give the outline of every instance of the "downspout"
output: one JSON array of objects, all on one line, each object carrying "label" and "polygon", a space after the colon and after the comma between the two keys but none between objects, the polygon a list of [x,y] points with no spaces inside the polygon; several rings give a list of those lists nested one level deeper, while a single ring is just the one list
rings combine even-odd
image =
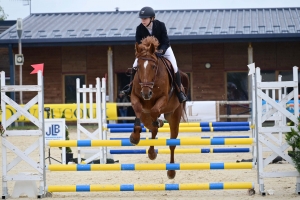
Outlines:
[{"label": "downspout", "polygon": [[[15,85],[15,75],[14,60],[13,58],[15,57],[13,55],[12,44],[9,44],[8,47],[9,54],[9,58],[10,74],[10,85]],[[15,101],[15,92],[10,92],[10,95],[11,99]]]},{"label": "downspout", "polygon": [[[248,76],[248,100],[251,101],[252,99],[252,81],[251,76]],[[254,63],[253,62],[253,49],[251,43],[249,43],[248,50],[248,64]]]},{"label": "downspout", "polygon": [[[113,83],[113,53],[111,48],[109,45],[108,52],[108,82],[107,80],[108,86],[108,90],[109,102],[114,102]],[[114,120],[110,120],[109,123],[115,123],[115,121]]]},{"label": "downspout", "polygon": [[107,81],[108,85],[108,90],[109,102],[114,102],[113,83],[113,53],[111,47],[109,47],[108,52],[108,83]]}]

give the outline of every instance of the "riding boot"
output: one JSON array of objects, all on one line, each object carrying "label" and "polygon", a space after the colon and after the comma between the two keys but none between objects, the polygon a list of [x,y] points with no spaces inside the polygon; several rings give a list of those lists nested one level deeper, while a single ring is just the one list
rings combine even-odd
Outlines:
[{"label": "riding boot", "polygon": [[130,78],[130,82],[128,88],[125,90],[123,90],[120,92],[128,96],[131,94],[132,88],[132,82],[134,78],[136,71],[136,70],[132,68],[132,72]]},{"label": "riding boot", "polygon": [[178,98],[180,103],[182,103],[186,101],[187,101],[187,99],[186,95],[182,92],[181,87],[181,80],[180,73],[179,71],[175,73],[175,81],[178,87],[177,94]]}]

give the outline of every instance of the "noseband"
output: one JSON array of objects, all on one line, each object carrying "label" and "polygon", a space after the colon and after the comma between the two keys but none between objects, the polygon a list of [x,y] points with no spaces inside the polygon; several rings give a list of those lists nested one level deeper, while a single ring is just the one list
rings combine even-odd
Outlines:
[{"label": "noseband", "polygon": [[150,87],[148,88],[153,89],[155,80],[157,75],[158,69],[158,63],[159,57],[156,62],[154,59],[145,57],[140,57],[137,59],[140,59],[148,61],[153,61],[155,64],[156,69],[155,74],[153,81],[154,82],[141,82],[139,83],[142,89],[144,87]]}]

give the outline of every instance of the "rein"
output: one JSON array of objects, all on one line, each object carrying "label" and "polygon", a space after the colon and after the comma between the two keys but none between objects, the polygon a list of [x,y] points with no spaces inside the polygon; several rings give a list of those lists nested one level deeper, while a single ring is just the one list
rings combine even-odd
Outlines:
[{"label": "rein", "polygon": [[144,87],[148,87],[152,89],[153,89],[154,85],[158,70],[158,60],[160,59],[155,60],[152,58],[142,57],[137,58],[140,59],[149,61],[153,61],[155,63],[156,69],[154,78],[152,82],[144,82],[146,83],[141,82],[139,83],[142,89]]}]

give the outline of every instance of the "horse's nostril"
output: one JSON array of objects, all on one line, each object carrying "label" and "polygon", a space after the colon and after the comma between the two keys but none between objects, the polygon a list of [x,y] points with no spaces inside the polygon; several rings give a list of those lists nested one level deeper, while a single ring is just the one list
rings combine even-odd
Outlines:
[{"label": "horse's nostril", "polygon": [[152,95],[152,91],[150,91],[149,94],[150,97]]}]

